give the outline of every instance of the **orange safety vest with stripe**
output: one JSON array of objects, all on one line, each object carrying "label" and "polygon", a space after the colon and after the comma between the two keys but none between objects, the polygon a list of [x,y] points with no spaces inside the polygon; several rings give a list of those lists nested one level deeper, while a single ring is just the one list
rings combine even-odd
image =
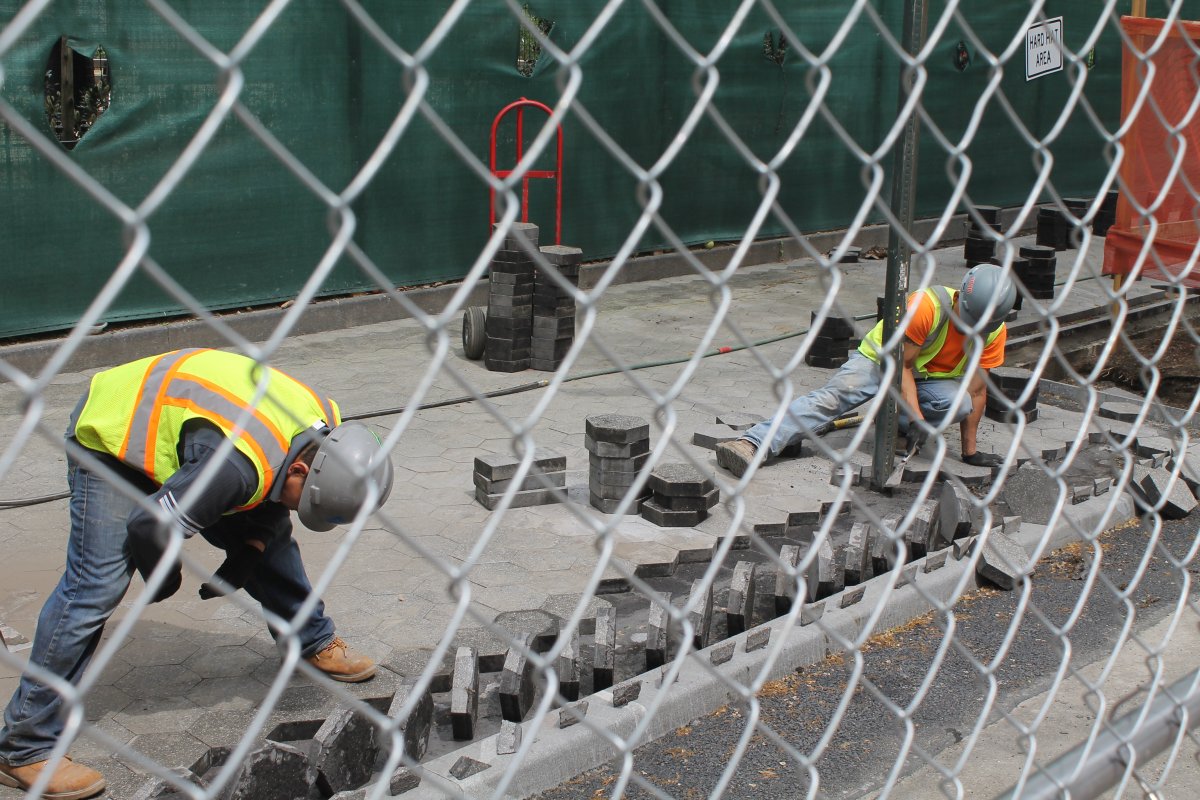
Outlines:
[{"label": "orange safety vest with stripe", "polygon": [[[933,303],[934,311],[933,323],[922,345],[914,366],[921,379],[946,379],[962,377],[969,359],[967,349],[952,370],[943,372],[931,372],[926,369],[927,364],[937,356],[946,342],[951,308],[959,290],[941,286],[933,286],[923,290]],[[883,322],[881,319],[863,339],[858,349],[865,356],[878,363],[883,337]],[[1004,328],[1002,324],[988,335],[985,345],[990,345],[1000,334]],[[968,349],[973,339],[968,338],[965,343]],[[909,296],[909,303],[918,294],[914,293]]]},{"label": "orange safety vest with stripe", "polygon": [[87,399],[74,428],[75,438],[85,447],[111,455],[162,485],[179,469],[178,445],[184,425],[192,420],[201,419],[218,427],[253,464],[260,480],[249,502],[233,511],[242,511],[261,504],[283,468],[293,439],[311,427],[334,427],[341,422],[337,403],[277,369],[262,366],[246,356],[208,349],[184,349],[131,362],[94,375]]}]

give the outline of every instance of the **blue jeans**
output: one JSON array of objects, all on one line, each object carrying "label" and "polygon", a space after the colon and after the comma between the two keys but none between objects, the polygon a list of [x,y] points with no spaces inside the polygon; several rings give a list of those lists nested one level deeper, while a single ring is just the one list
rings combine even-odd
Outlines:
[{"label": "blue jeans", "polygon": [[[126,520],[135,503],[99,472],[91,471],[71,458],[67,459],[71,526],[64,574],[41,610],[29,661],[77,686],[99,644],[106,622],[121,601],[131,580],[133,565],[127,553]],[[45,759],[64,730],[64,710],[61,695],[25,673],[4,714],[4,727],[0,732],[0,761],[12,766],[22,766]],[[289,620],[312,590],[294,540],[288,537],[272,541],[246,591],[269,611]],[[333,639],[334,627],[319,601],[299,634],[303,656],[313,655]],[[231,545],[240,544],[241,539],[232,537],[237,520],[225,521],[202,534],[219,548],[229,535]],[[130,475],[130,480],[144,489],[145,477]]]},{"label": "blue jeans", "polygon": [[[858,407],[881,392],[881,369],[877,363],[856,351],[824,386],[793,400],[784,414],[774,437],[768,444],[770,456],[778,456],[783,449],[803,440],[805,433]],[[959,389],[959,381],[950,379],[917,380],[918,401],[924,418],[930,425],[958,422],[970,415],[971,397],[966,394],[959,408],[953,408],[954,395]],[[742,436],[760,449],[768,432],[770,421],[752,427]],[[908,417],[901,411],[900,428],[907,431]]]}]

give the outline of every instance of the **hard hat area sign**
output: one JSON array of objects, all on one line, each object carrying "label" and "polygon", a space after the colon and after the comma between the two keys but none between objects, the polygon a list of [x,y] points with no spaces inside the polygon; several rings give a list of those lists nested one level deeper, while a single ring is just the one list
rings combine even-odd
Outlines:
[{"label": "hard hat area sign", "polygon": [[1028,29],[1026,39],[1026,80],[1030,80],[1063,70],[1062,38],[1063,30],[1063,17],[1058,17],[1033,25]]}]

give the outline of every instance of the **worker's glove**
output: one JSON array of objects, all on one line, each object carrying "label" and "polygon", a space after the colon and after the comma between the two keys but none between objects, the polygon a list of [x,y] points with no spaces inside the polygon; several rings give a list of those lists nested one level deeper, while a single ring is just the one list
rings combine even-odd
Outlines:
[{"label": "worker's glove", "polygon": [[[128,540],[130,555],[135,567],[143,579],[148,582],[165,550],[164,546],[157,541],[157,535],[148,537],[135,535],[131,530]],[[180,588],[182,581],[182,568],[177,560],[173,570],[168,572],[162,583],[150,602],[155,603],[160,602],[174,595]]]},{"label": "worker's glove", "polygon": [[[226,559],[217,569],[213,577],[221,579],[234,590],[242,588],[248,583],[263,558],[263,552],[248,544],[243,543],[235,549],[228,550]],[[199,588],[199,596],[205,600],[225,595],[227,593],[210,579]]]},{"label": "worker's glove", "polygon": [[912,453],[916,453],[925,445],[928,440],[928,434],[922,427],[915,422],[909,424],[906,441],[907,448],[907,452]]},{"label": "worker's glove", "polygon": [[994,454],[977,452],[972,454],[962,456],[962,461],[968,465],[980,467],[997,467],[1003,464],[1003,458]]}]

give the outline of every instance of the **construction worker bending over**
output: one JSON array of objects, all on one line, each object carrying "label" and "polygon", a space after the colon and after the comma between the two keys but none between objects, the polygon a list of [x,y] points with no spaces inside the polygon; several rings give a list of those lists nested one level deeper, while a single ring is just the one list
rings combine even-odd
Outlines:
[{"label": "construction worker bending over", "polygon": [[[291,511],[312,531],[326,531],[355,519],[365,502],[371,482],[377,487],[376,505],[385,501],[393,479],[392,466],[376,435],[362,423],[341,423],[338,405],[299,381],[240,355],[205,349],[187,349],[140,360],[98,373],[73,413],[67,434],[70,529],[65,572],[40,612],[30,662],[77,686],[100,640],[106,622],[124,596],[135,568],[148,581],[174,533],[187,537],[199,534],[228,555],[216,574],[230,587],[243,587],[267,611],[287,621],[293,618],[312,590],[292,534]],[[50,764],[47,757],[64,730],[64,703],[58,692],[25,673],[6,709],[0,736],[0,785],[28,790]],[[373,660],[346,647],[319,600],[297,632],[303,658],[334,680],[357,683],[375,675]],[[92,797],[106,788],[101,773],[64,758],[58,761],[41,796],[72,800]],[[180,589],[183,571],[177,559],[151,601],[163,601]],[[212,581],[199,591],[204,599],[222,593]],[[269,376],[265,396],[256,400],[263,371]]]},{"label": "construction worker bending over", "polygon": [[[921,425],[910,425],[908,415],[914,412],[931,426],[947,421],[960,423],[962,461],[975,466],[996,466],[1003,462],[998,456],[977,452],[977,431],[986,404],[985,372],[1003,364],[1006,339],[1004,320],[1016,302],[1016,289],[1000,267],[986,263],[968,270],[958,290],[938,285],[909,295],[908,305],[912,318],[905,332],[900,429],[907,432],[909,451],[918,450],[927,436]],[[879,363],[884,328],[881,320],[864,338],[859,348],[823,387],[794,400],[783,415],[775,435],[767,445],[767,456],[776,457],[783,449],[804,439],[805,433],[856,408],[880,393],[882,372]],[[762,422],[749,429],[739,439],[719,445],[716,450],[717,464],[741,478],[763,445],[771,423]],[[962,332],[977,325],[987,315],[980,334],[986,343],[977,368],[969,378],[970,407],[953,402],[969,359],[968,350],[974,340]]]}]

